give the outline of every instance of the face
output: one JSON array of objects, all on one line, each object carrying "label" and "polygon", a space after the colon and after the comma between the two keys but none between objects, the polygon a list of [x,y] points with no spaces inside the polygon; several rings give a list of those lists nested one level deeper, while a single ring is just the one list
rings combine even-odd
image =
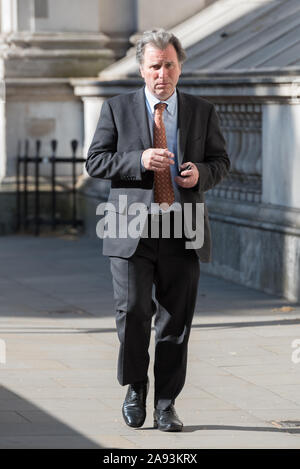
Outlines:
[{"label": "face", "polygon": [[146,44],[144,52],[144,58],[143,63],[140,67],[141,74],[150,92],[157,98],[161,100],[166,100],[172,95],[174,91],[181,73],[181,67],[178,61],[176,50],[172,44],[169,44],[163,51],[150,44]]}]

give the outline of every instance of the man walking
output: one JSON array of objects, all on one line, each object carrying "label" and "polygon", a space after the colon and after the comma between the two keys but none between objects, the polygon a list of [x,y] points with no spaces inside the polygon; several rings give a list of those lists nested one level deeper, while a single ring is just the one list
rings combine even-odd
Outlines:
[{"label": "man walking", "polygon": [[[137,91],[111,98],[103,103],[99,120],[88,154],[86,169],[91,177],[111,180],[108,209],[116,212],[119,225],[116,237],[105,237],[103,241],[103,254],[110,257],[116,307],[116,323],[120,345],[118,361],[118,380],[121,385],[129,385],[122,410],[125,423],[133,428],[142,426],[146,417],[146,401],[149,385],[148,375],[149,357],[148,349],[150,338],[152,317],[155,313],[154,402],[154,427],[164,431],[181,431],[183,426],[175,410],[175,400],[184,386],[187,363],[187,348],[196,299],[199,276],[199,261],[210,262],[211,248],[209,223],[203,193],[215,186],[227,173],[230,165],[215,109],[211,103],[204,99],[183,93],[176,88],[185,54],[179,41],[174,35],[163,30],[146,31],[137,44],[137,58],[145,86]],[[172,207],[180,207],[184,215],[187,204],[194,209],[204,205],[204,243],[194,249],[187,248],[187,234],[184,229],[180,238],[175,228],[175,212]],[[146,236],[117,236],[132,219],[130,205],[139,202],[149,209],[145,219]],[[169,236],[165,237],[162,229],[165,212],[170,216],[171,228]],[[121,195],[127,197],[127,207],[115,206]],[[155,217],[151,211],[154,203],[160,206],[159,214]],[[149,228],[155,218],[157,236]],[[194,210],[191,222],[194,227],[198,221]],[[152,286],[155,285],[155,303],[152,297]]]}]

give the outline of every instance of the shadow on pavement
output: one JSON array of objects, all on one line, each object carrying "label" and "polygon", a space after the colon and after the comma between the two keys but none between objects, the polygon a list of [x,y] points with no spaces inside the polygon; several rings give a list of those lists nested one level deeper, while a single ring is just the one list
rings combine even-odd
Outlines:
[{"label": "shadow on pavement", "polygon": [[7,449],[48,448],[52,449],[57,448],[65,449],[72,448],[99,449],[102,447],[77,431],[15,392],[11,391],[0,384],[0,449]]},{"label": "shadow on pavement", "polygon": [[[266,432],[287,433],[300,434],[300,428],[284,428],[252,426],[225,425],[188,425],[184,426],[182,432],[185,433],[191,433],[197,431],[212,430],[212,431],[216,430],[227,431],[245,431],[250,432],[248,431],[259,432]],[[148,430],[153,430],[158,431],[153,427],[143,427],[138,429],[138,431]]]},{"label": "shadow on pavement", "polygon": [[[29,326],[27,327],[22,325],[19,332],[17,326],[2,326],[0,331],[4,334],[34,334],[64,334],[89,334],[112,333],[116,332],[116,328],[97,328],[69,327],[65,328],[44,326]],[[207,323],[199,324],[192,324],[192,329],[207,328],[216,328],[220,329],[235,328],[260,327],[267,326],[267,327],[280,325],[281,326],[300,325],[300,319],[294,318],[296,319],[286,319],[254,321],[232,322]],[[153,326],[152,331],[156,329]]]},{"label": "shadow on pavement", "polygon": [[182,431],[187,433],[202,430],[208,430],[243,431],[248,431],[259,432],[294,433],[300,433],[300,428],[280,428],[272,427],[248,426],[226,425],[195,425],[191,426],[185,426]]}]

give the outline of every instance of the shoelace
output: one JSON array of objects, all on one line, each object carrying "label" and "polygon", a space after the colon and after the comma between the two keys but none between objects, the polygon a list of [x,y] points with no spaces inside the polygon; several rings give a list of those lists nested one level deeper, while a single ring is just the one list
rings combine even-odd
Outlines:
[{"label": "shoelace", "polygon": [[141,397],[138,392],[139,391],[136,391],[132,386],[131,388],[130,395],[128,400],[131,402],[137,402],[139,401]]}]

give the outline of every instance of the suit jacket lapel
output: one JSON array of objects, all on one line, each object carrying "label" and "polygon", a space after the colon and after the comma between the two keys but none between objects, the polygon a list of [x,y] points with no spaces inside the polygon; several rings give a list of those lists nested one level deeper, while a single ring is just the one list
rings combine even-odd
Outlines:
[{"label": "suit jacket lapel", "polygon": [[188,107],[184,94],[181,94],[177,89],[178,97],[178,122],[177,145],[177,152],[178,164],[179,166],[183,163],[184,153],[187,137],[189,131],[189,127],[191,120],[191,111]]},{"label": "suit jacket lapel", "polygon": [[136,93],[134,97],[135,104],[134,109],[134,115],[136,122],[137,128],[139,132],[139,136],[143,143],[145,149],[150,148],[152,145],[148,119],[145,99],[144,92],[144,88],[140,88]]}]

